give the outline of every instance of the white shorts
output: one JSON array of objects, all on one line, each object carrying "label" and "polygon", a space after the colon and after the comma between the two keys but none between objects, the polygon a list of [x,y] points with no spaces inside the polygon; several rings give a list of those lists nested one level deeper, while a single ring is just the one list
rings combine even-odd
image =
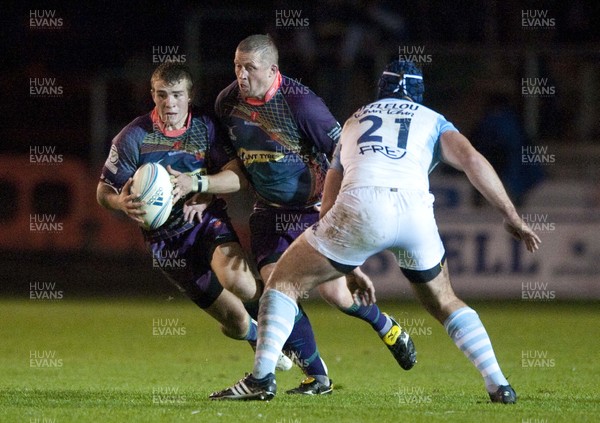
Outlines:
[{"label": "white shorts", "polygon": [[445,252],[434,217],[433,208],[434,196],[428,192],[414,191],[405,191],[380,187],[363,187],[340,192],[334,205],[322,219],[306,231],[304,235],[311,246],[329,259],[341,264],[355,266],[361,265],[371,256],[387,249],[393,252],[401,268],[413,270],[428,270],[440,264]]}]

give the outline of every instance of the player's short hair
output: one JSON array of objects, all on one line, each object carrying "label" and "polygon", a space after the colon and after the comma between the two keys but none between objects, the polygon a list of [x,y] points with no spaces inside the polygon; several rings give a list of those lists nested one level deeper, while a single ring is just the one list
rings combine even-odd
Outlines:
[{"label": "player's short hair", "polygon": [[151,78],[151,89],[153,92],[153,84],[160,79],[169,85],[174,85],[178,83],[182,80],[185,80],[188,94],[191,98],[193,94],[193,78],[190,70],[184,63],[176,61],[167,61],[160,64],[153,72]]},{"label": "player's short hair", "polygon": [[423,75],[421,69],[418,68],[415,63],[409,60],[395,60],[386,66],[379,80],[377,99],[388,98],[408,99],[417,103],[422,103],[424,90]]},{"label": "player's short hair", "polygon": [[272,37],[267,34],[256,34],[247,37],[238,44],[237,50],[241,52],[259,52],[261,59],[262,59],[272,64],[278,65],[278,50]]}]

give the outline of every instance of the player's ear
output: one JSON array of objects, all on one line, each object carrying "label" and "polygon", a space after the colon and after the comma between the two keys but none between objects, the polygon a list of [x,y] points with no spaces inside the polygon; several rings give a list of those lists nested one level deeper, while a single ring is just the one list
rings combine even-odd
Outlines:
[{"label": "player's ear", "polygon": [[278,65],[276,64],[271,64],[270,69],[273,74],[276,74],[278,71]]}]

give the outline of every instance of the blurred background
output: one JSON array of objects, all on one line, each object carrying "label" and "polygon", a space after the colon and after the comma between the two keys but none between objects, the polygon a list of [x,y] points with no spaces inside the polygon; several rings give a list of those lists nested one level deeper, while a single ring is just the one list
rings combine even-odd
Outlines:
[{"label": "blurred background", "polygon": [[[500,217],[475,194],[464,176],[441,165],[432,176],[439,225],[446,244],[455,289],[465,298],[541,301],[600,298],[600,193],[598,164],[600,160],[600,10],[593,1],[430,1],[426,2],[337,0],[305,1],[173,1],[86,2],[78,6],[49,2],[26,2],[4,7],[1,15],[4,51],[1,82],[6,101],[0,102],[0,110],[7,120],[0,143],[0,295],[27,299],[34,291],[61,292],[62,297],[179,295],[153,266],[152,259],[145,253],[139,228],[125,218],[100,208],[95,201],[96,185],[113,137],[129,122],[152,109],[149,79],[154,68],[164,60],[184,60],[195,73],[199,90],[195,103],[211,110],[218,92],[234,80],[233,57],[237,43],[252,33],[271,33],[279,46],[281,72],[306,85],[322,97],[341,124],[358,107],[373,100],[378,77],[385,63],[400,57],[413,60],[423,68],[425,84],[424,104],[443,114],[459,128],[495,166],[524,219],[539,232],[544,244],[536,255],[530,255],[503,232]],[[408,283],[394,265],[392,256],[384,253],[370,260],[365,267],[384,297],[410,298]],[[230,209],[243,240],[247,243],[246,217],[252,201],[247,193],[230,197]]]}]

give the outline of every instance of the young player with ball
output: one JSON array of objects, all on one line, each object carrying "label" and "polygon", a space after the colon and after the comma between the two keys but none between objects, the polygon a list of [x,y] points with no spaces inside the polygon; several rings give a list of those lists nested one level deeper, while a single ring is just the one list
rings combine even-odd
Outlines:
[{"label": "young player with ball", "polygon": [[[191,74],[184,64],[177,62],[165,62],[157,67],[151,78],[151,92],[155,107],[151,112],[133,120],[114,139],[97,188],[97,201],[105,208],[122,212],[141,226],[147,248],[154,258],[170,257],[180,259],[181,266],[165,266],[161,269],[168,279],[201,308],[220,323],[225,336],[255,343],[257,336],[256,314],[251,317],[244,304],[256,302],[262,293],[262,282],[255,279],[227,213],[225,201],[210,194],[238,191],[245,181],[232,159],[214,146],[221,136],[212,119],[192,106],[193,83]],[[156,162],[169,171],[172,184],[172,210],[163,224],[153,229],[145,213],[150,211],[149,205],[137,199],[140,193],[129,191],[135,184],[132,177],[143,165]],[[313,338],[310,324],[299,326],[290,340]],[[147,177],[150,189],[160,184],[160,175],[153,176],[144,168],[140,177]],[[286,347],[301,359],[306,356],[297,343],[290,342]],[[280,369],[289,369],[292,362],[280,353],[278,364]],[[160,200],[168,199],[170,193]]]}]

